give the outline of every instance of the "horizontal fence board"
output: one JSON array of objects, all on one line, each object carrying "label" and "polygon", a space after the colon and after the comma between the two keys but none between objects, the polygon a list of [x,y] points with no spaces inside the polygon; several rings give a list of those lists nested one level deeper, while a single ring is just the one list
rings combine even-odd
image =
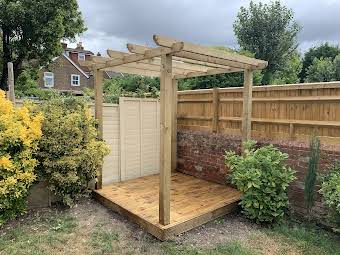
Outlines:
[{"label": "horizontal fence board", "polygon": [[[326,83],[295,84],[289,85],[259,86],[253,87],[252,134],[254,138],[261,137],[280,139],[303,140],[307,139],[314,133],[329,143],[338,143],[340,136],[340,82],[330,82]],[[243,87],[237,88],[219,88],[217,94],[218,103],[213,104],[213,89],[195,90],[184,91],[178,92],[178,128],[183,129],[209,131],[216,129],[217,132],[239,135],[242,121],[243,93]],[[213,128],[214,118],[214,104],[216,107],[215,118],[217,122],[217,127]]]}]

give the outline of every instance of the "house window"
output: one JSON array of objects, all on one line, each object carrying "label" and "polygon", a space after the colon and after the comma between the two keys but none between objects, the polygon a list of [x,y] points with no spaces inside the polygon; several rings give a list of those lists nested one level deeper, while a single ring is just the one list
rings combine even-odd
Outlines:
[{"label": "house window", "polygon": [[72,74],[71,77],[71,86],[80,86],[80,75],[78,75]]},{"label": "house window", "polygon": [[44,86],[46,87],[50,87],[48,88],[54,87],[54,74],[51,72],[44,72]]},{"label": "house window", "polygon": [[85,61],[85,53],[78,53],[78,60]]}]

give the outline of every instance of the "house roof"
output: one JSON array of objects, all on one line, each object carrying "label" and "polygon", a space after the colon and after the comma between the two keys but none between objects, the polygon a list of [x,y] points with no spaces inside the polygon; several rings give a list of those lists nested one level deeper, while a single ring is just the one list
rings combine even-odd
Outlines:
[{"label": "house roof", "polygon": [[78,70],[87,78],[91,77],[77,64],[73,61],[72,60],[72,59],[68,57],[65,53],[63,53],[63,57],[64,57]]},{"label": "house roof", "polygon": [[66,48],[65,51],[77,53],[86,53],[84,54],[94,55],[94,53],[92,51],[80,49],[78,48],[73,49],[75,48]]},{"label": "house roof", "polygon": [[124,74],[119,72],[109,71],[105,71],[105,72],[110,79],[114,77],[124,77]]}]

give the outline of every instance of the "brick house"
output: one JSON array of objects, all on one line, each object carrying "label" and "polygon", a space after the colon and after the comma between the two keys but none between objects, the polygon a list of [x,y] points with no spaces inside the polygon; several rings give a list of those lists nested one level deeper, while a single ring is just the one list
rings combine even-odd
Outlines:
[{"label": "brick house", "polygon": [[[93,76],[88,68],[80,65],[78,60],[89,60],[90,57],[94,55],[94,53],[83,48],[82,43],[78,43],[76,48],[68,48],[67,44],[63,43],[63,52],[61,56],[54,58],[48,69],[45,67],[40,69],[39,74],[38,84],[40,88],[46,89],[50,89],[52,88],[61,91],[70,91],[75,94],[79,94],[81,95],[84,88],[92,88],[93,90],[94,84]],[[110,72],[104,72],[104,78],[109,79],[113,77],[121,74]]]}]

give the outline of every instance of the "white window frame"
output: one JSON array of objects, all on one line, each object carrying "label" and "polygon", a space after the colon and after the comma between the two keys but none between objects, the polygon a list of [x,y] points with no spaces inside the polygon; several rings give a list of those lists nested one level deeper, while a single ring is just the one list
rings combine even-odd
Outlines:
[{"label": "white window frame", "polygon": [[86,54],[84,53],[78,53],[78,60],[85,61],[86,59]]},{"label": "white window frame", "polygon": [[[76,74],[71,74],[71,86],[76,86],[76,87],[80,86],[80,75]],[[74,81],[77,81],[77,84],[74,83]],[[73,79],[76,78],[78,79]]]},{"label": "white window frame", "polygon": [[[44,87],[51,88],[55,87],[54,86],[54,73],[52,72],[44,72]],[[50,85],[47,83],[47,79],[51,79],[51,83]]]}]

